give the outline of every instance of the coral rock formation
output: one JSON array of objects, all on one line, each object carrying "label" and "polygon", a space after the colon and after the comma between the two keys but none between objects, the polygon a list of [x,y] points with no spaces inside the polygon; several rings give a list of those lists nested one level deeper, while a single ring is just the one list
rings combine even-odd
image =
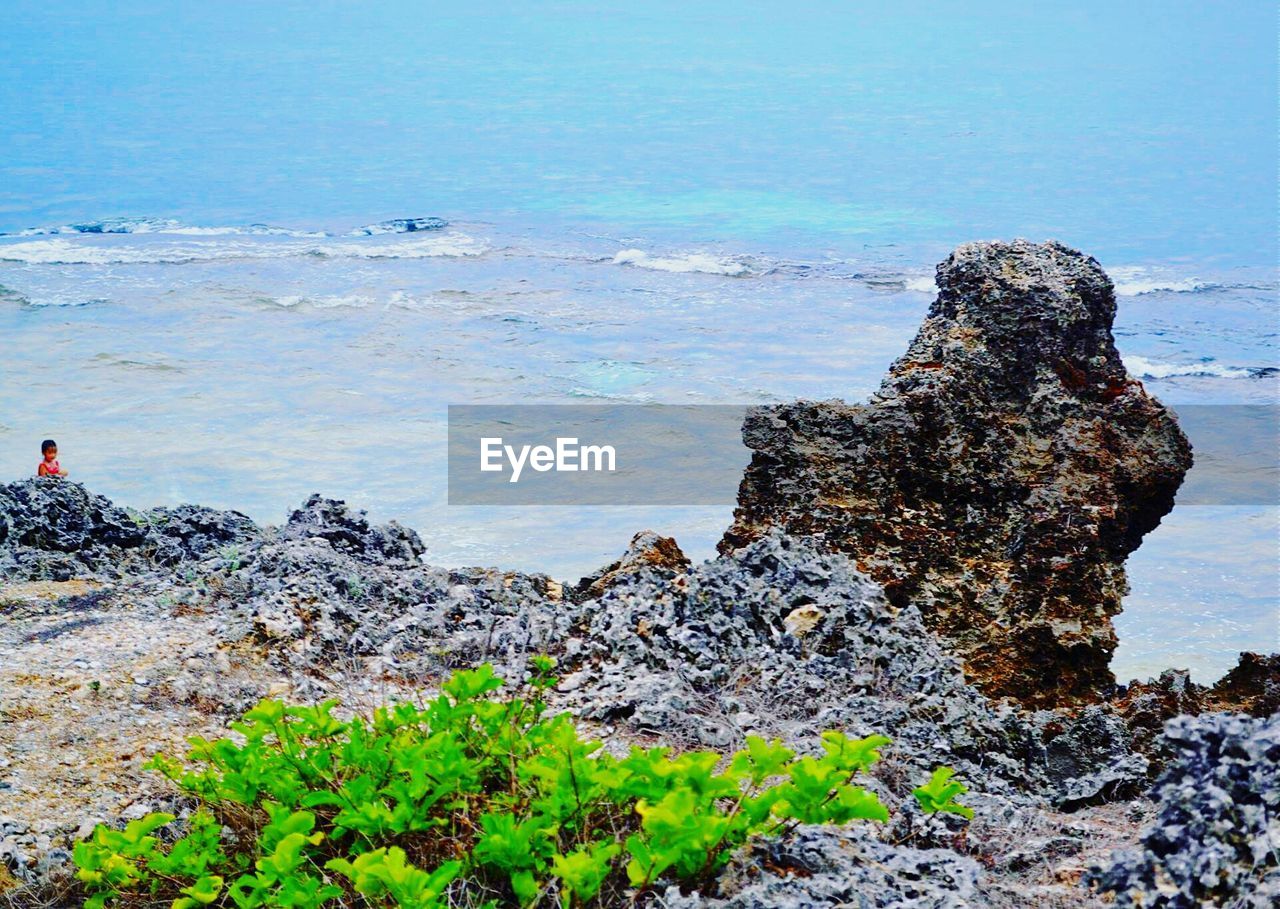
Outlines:
[{"label": "coral rock formation", "polygon": [[647,568],[660,570],[670,576],[687,571],[691,566],[690,561],[673,538],[662,536],[646,529],[634,535],[626,551],[621,558],[590,575],[581,579],[570,592],[570,598],[577,601],[598,597],[614,584]]},{"label": "coral rock formation", "polygon": [[1168,723],[1164,737],[1175,758],[1162,774],[1153,794],[1160,801],[1156,821],[1142,836],[1141,847],[1116,853],[1108,864],[1092,869],[1088,877],[1101,892],[1114,894],[1116,907],[1157,907],[1229,906],[1239,909],[1259,909],[1280,905],[1280,753],[1280,716],[1264,720],[1226,714],[1211,714],[1196,718],[1182,717]]},{"label": "coral rock formation", "polygon": [[1126,373],[1110,334],[1116,306],[1113,286],[1096,261],[1057,243],[1018,241],[963,244],[937,270],[938,296],[912,344],[867,405],[804,402],[757,408],[748,415],[742,436],[754,455],[742,481],[734,523],[721,543],[722,552],[739,548],[774,524],[853,556],[899,606],[912,602],[964,660],[970,678],[991,696],[1014,696],[1032,706],[1094,701],[1114,683],[1107,665],[1117,642],[1111,621],[1126,590],[1123,562],[1169,510],[1191,460],[1190,447],[1171,414]]}]

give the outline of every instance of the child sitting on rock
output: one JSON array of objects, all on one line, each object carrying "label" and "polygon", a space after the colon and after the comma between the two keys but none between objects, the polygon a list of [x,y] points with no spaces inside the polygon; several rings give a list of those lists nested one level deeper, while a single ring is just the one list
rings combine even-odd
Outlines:
[{"label": "child sitting on rock", "polygon": [[68,475],[68,471],[60,467],[57,457],[57,443],[51,439],[45,439],[41,445],[43,459],[38,466],[37,475],[43,477],[47,476],[64,477]]}]

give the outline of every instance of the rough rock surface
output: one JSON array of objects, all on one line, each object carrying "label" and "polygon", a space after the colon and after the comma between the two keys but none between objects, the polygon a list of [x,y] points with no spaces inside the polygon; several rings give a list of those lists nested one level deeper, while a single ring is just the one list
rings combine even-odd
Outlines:
[{"label": "rough rock surface", "polygon": [[674,575],[688,570],[692,564],[674,539],[646,530],[635,535],[621,558],[579,581],[570,591],[570,598],[576,601],[597,598],[616,582],[647,567],[665,569]]},{"label": "rough rock surface", "polygon": [[261,532],[245,514],[190,505],[140,512],[126,511],[80,484],[65,479],[35,478],[0,486],[0,576],[23,579],[64,581],[74,578],[115,578],[159,565],[166,566],[202,559],[218,549],[255,539]]},{"label": "rough rock surface", "polygon": [[251,642],[265,648],[271,665],[297,674],[299,691],[314,696],[362,675],[387,676],[409,684],[436,679],[453,668],[489,660],[510,677],[519,678],[529,653],[551,650],[570,620],[555,605],[560,586],[544,577],[487,569],[446,569],[424,565],[420,559],[423,547],[416,533],[393,523],[377,527],[339,501],[313,496],[280,528],[234,554],[205,562],[211,580],[191,593],[192,604],[218,612],[218,638],[227,643]]},{"label": "rough rock surface", "polygon": [[[791,538],[775,530],[741,549],[674,577],[651,567],[617,582],[597,601],[585,603],[564,649],[566,702],[586,717],[705,746],[734,746],[745,733],[777,735],[800,747],[814,747],[820,730],[840,727],[860,736],[879,731],[894,738],[891,766],[916,777],[944,759],[961,770],[981,774],[989,785],[1007,791],[1041,781],[1044,758],[1033,730],[1009,708],[994,705],[966,684],[958,662],[926,631],[915,608],[889,605],[880,588],[841,554],[822,552],[812,540]],[[806,629],[787,622],[799,609],[812,619]]]},{"label": "rough rock surface", "polygon": [[1134,797],[1147,787],[1149,761],[1145,756],[1134,751],[1131,736],[1122,718],[1103,706],[1092,705],[1063,722],[1061,731],[1049,738],[1047,745],[1047,775],[1051,783],[1049,795],[1056,806],[1069,811],[1085,806]]},{"label": "rough rock surface", "polygon": [[232,511],[220,511],[195,505],[181,505],[175,508],[160,507],[145,513],[144,517],[152,550],[149,554],[152,561],[162,565],[175,565],[204,558],[228,547],[236,547],[257,539],[261,534],[259,528],[245,515]]},{"label": "rough rock surface", "polygon": [[1172,669],[1163,672],[1158,678],[1140,682],[1135,680],[1118,691],[1111,704],[1128,728],[1134,749],[1148,758],[1151,783],[1173,756],[1163,735],[1164,724],[1174,717],[1182,715],[1199,716],[1205,709],[1205,689],[1192,681],[1188,671]]},{"label": "rough rock surface", "polygon": [[1176,756],[1161,776],[1154,793],[1159,801],[1158,818],[1143,835],[1140,848],[1118,852],[1108,864],[1092,869],[1089,878],[1101,892],[1115,895],[1115,906],[1151,909],[1211,906],[1264,909],[1280,905],[1280,716],[1262,720],[1226,714],[1209,714],[1197,718],[1181,717],[1170,722],[1164,736]]},{"label": "rough rock surface", "polygon": [[721,544],[722,552],[741,547],[775,524],[852,555],[899,606],[912,602],[965,660],[967,673],[987,694],[1016,697],[1035,707],[1096,699],[1114,683],[1107,665],[1117,642],[1111,621],[1126,590],[1123,562],[1169,510],[1191,460],[1190,447],[1171,414],[1126,373],[1110,334],[1116,306],[1113,286],[1096,261],[1057,243],[1018,241],[963,244],[937,270],[938,296],[917,336],[868,405],[802,402],[754,409],[744,425],[743,438],[754,453],[741,485],[734,522]]},{"label": "rough rock surface", "polygon": [[1241,654],[1236,666],[1209,689],[1206,699],[1215,710],[1244,712],[1256,717],[1267,717],[1280,712],[1280,654],[1265,655],[1257,653],[1246,652]]},{"label": "rough rock surface", "polygon": [[878,909],[963,909],[976,903],[981,871],[976,861],[945,849],[921,849],[888,845],[870,835],[864,826],[841,829],[802,827],[784,841],[761,844],[720,881],[721,897],[683,896],[672,887],[663,899],[667,909],[801,909],[856,906]]},{"label": "rough rock surface", "polygon": [[1211,687],[1196,684],[1186,670],[1166,670],[1156,679],[1144,682],[1134,681],[1118,690],[1110,704],[1124,720],[1132,737],[1133,749],[1150,758],[1152,779],[1174,755],[1162,732],[1166,721],[1178,716],[1217,712],[1243,713],[1261,718],[1273,715],[1280,711],[1280,654],[1264,655],[1245,651],[1240,654],[1237,665]]},{"label": "rough rock surface", "polygon": [[126,512],[103,497],[90,492],[80,484],[51,478],[25,480],[0,487],[0,565],[5,576],[33,579],[67,580],[76,577],[114,572],[127,551],[140,548],[146,539],[145,530]]}]

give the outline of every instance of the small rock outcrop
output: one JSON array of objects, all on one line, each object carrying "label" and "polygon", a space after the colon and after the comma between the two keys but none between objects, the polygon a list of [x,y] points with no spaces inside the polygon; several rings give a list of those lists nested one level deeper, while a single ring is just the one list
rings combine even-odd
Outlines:
[{"label": "small rock outcrop", "polygon": [[184,504],[173,508],[159,507],[145,513],[146,528],[152,545],[151,560],[159,565],[173,565],[202,559],[221,550],[242,545],[261,537],[261,531],[250,518],[236,511],[221,511],[196,505]]},{"label": "small rock outcrop", "polygon": [[663,904],[668,909],[811,909],[815,907],[864,907],[868,909],[961,909],[978,904],[981,869],[975,860],[945,849],[922,849],[885,844],[857,825],[842,829],[799,827],[788,839],[760,843],[725,875],[720,884],[721,896],[682,895],[674,886],[664,895]]},{"label": "small rock outcrop", "polygon": [[1262,718],[1280,713],[1280,653],[1265,655],[1246,651],[1240,655],[1237,665],[1210,688],[1207,694],[1207,699],[1214,710],[1240,712]]},{"label": "small rock outcrop", "polygon": [[[925,628],[915,607],[896,608],[887,602],[881,589],[842,554],[822,551],[813,540],[789,537],[775,529],[750,545],[671,578],[649,571],[623,578],[598,599],[581,604],[559,654],[566,673],[560,687],[564,705],[587,718],[706,747],[728,747],[748,733],[781,738],[798,748],[815,747],[819,731],[837,727],[855,735],[882,733],[893,738],[892,767],[907,778],[923,780],[942,756],[963,775],[986,778],[992,789],[1010,791],[1043,786],[1043,753],[1033,729],[1008,708],[990,702],[965,682],[959,664]],[[799,611],[811,617],[805,628],[788,621]]]},{"label": "small rock outcrop", "polygon": [[1142,836],[1140,849],[1119,851],[1106,866],[1092,869],[1089,878],[1102,894],[1113,894],[1118,909],[1178,909],[1182,907],[1229,906],[1238,909],[1268,909],[1280,904],[1280,716],[1263,720],[1227,714],[1210,714],[1195,718],[1181,717],[1167,724],[1165,743],[1175,755],[1153,791],[1160,804],[1155,822]]},{"label": "small rock outcrop", "polygon": [[198,561],[222,548],[258,539],[262,533],[252,520],[240,513],[190,505],[141,511],[125,510],[76,482],[54,478],[34,478],[0,486],[0,576],[25,579],[63,581],[74,578],[116,578],[125,574],[156,567],[172,567],[184,562]]},{"label": "small rock outcrop", "polygon": [[1171,413],[1126,374],[1110,333],[1116,305],[1112,284],[1095,260],[1054,242],[1015,241],[961,245],[936,271],[940,292],[915,339],[867,405],[802,402],[753,409],[742,432],[753,456],[740,487],[734,522],[720,545],[723,552],[741,547],[776,525],[850,555],[900,606],[911,602],[964,660],[969,677],[991,696],[1013,696],[1034,707],[1095,700],[1115,683],[1107,666],[1117,641],[1111,622],[1127,589],[1123,561],[1168,512],[1191,461],[1190,446]]},{"label": "small rock outcrop", "polygon": [[1116,800],[1133,798],[1147,788],[1149,760],[1133,750],[1131,735],[1122,718],[1100,705],[1090,705],[1081,710],[1078,715],[1061,720],[1062,729],[1047,742],[1047,773],[1050,783],[1047,793],[1054,804],[1065,811]]},{"label": "small rock outcrop", "polygon": [[284,529],[284,536],[291,539],[319,538],[328,542],[335,551],[349,555],[361,561],[417,564],[426,549],[417,533],[392,520],[385,525],[372,525],[363,511],[353,510],[343,502],[312,494],[301,507],[291,513]]},{"label": "small rock outcrop", "polygon": [[104,572],[111,573],[128,551],[140,548],[148,539],[144,527],[127,512],[104,497],[91,492],[80,484],[57,478],[40,478],[16,482],[0,487],[0,574],[14,578],[61,580]]},{"label": "small rock outcrop", "polygon": [[1129,729],[1134,749],[1150,759],[1152,780],[1174,755],[1162,733],[1166,721],[1178,716],[1218,712],[1240,713],[1262,718],[1280,713],[1280,654],[1265,655],[1251,652],[1240,653],[1236,666],[1210,687],[1195,684],[1187,670],[1168,669],[1156,679],[1132,682],[1117,691],[1110,704]]},{"label": "small rock outcrop", "polygon": [[688,570],[691,566],[691,562],[673,538],[662,536],[652,531],[646,530],[635,534],[622,557],[591,575],[583,578],[569,591],[570,599],[577,601],[599,597],[608,588],[623,579],[648,569],[659,571],[669,577]]}]

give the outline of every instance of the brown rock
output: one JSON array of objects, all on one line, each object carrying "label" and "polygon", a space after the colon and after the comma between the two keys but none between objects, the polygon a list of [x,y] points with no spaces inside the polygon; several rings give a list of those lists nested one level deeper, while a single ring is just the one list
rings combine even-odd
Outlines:
[{"label": "brown rock", "polygon": [[690,561],[673,538],[662,536],[652,531],[646,530],[635,534],[622,557],[594,574],[580,580],[569,593],[569,598],[574,602],[597,598],[620,578],[634,574],[646,568],[655,568],[674,575],[682,573],[691,567]]},{"label": "brown rock", "polygon": [[1212,710],[1246,713],[1256,717],[1263,718],[1280,712],[1280,654],[1265,655],[1249,652],[1242,653],[1236,666],[1207,691],[1206,700]]},{"label": "brown rock", "polygon": [[1126,373],[1110,334],[1116,306],[1112,284],[1096,261],[1056,243],[1017,242],[964,244],[937,268],[939,295],[907,353],[892,366],[877,395],[867,405],[804,402],[753,409],[744,424],[743,439],[755,453],[742,481],[734,523],[721,543],[722,552],[738,548],[775,524],[854,556],[899,605],[913,601],[965,662],[968,675],[991,696],[1013,696],[1032,706],[1094,701],[1115,683],[1107,665],[1117,642],[1111,622],[1127,589],[1123,561],[1169,510],[1191,460],[1190,447],[1171,414]]}]

